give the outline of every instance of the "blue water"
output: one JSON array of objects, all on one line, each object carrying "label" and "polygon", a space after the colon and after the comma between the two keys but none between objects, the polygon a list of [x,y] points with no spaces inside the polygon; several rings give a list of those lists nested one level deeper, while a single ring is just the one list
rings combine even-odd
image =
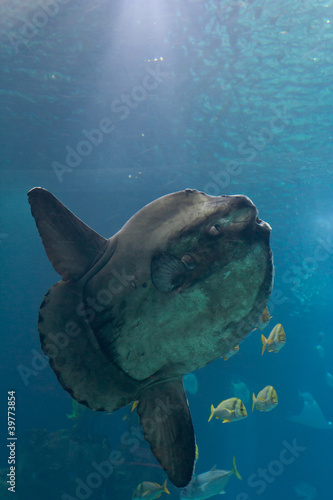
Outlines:
[{"label": "blue water", "polygon": [[[260,333],[254,332],[242,343],[239,353],[228,361],[220,360],[196,372],[199,392],[188,395],[199,451],[196,473],[202,473],[213,467],[230,470],[234,453],[243,481],[231,477],[225,498],[238,500],[297,499],[295,485],[305,482],[317,490],[317,499],[332,500],[333,429],[318,429],[289,421],[287,417],[302,411],[301,393],[310,392],[328,421],[333,420],[333,388],[328,385],[326,373],[333,373],[332,303],[333,299],[333,165],[333,67],[331,61],[333,45],[333,5],[331,1],[199,0],[56,1],[46,2],[7,0],[0,5],[0,56],[1,204],[0,241],[1,263],[1,425],[2,429],[0,498],[14,498],[7,490],[7,391],[16,390],[16,498],[27,500],[90,498],[122,500],[130,498],[139,481],[163,482],[166,477],[142,440],[137,416],[126,408],[111,415],[87,411],[77,424],[66,416],[72,412],[72,399],[59,385],[50,367],[36,364],[41,352],[37,330],[38,308],[47,289],[59,279],[45,255],[25,194],[35,185],[48,189],[85,222],[105,237],[110,237],[141,207],[162,195],[189,187],[214,195],[244,193],[258,206],[260,217],[271,224],[275,270],[274,296],[270,303],[271,323],[264,332],[266,336],[276,323],[283,323],[288,341],[282,352],[261,354]],[[246,403],[249,418],[229,424],[208,420],[211,405],[230,397],[232,380],[244,381],[252,395],[270,383],[277,391],[280,405],[270,413],[251,412],[251,403]],[[101,478],[91,464],[102,462],[111,450],[125,458],[125,464],[116,463],[108,478]],[[85,483],[90,477],[92,488],[76,492],[77,479]],[[169,483],[170,498],[179,498],[179,491]],[[293,453],[284,451],[297,443]]]}]

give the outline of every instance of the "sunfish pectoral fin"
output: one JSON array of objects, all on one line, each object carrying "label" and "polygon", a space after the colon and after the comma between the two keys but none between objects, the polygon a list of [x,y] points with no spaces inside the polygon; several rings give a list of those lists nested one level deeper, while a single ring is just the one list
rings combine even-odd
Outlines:
[{"label": "sunfish pectoral fin", "polygon": [[48,257],[56,271],[61,275],[64,280],[76,280],[82,277],[92,266],[97,259],[105,252],[108,241],[85,224],[69,210],[55,197],[49,191],[37,187],[29,191],[28,196],[32,214],[34,218],[46,252]]},{"label": "sunfish pectoral fin", "polygon": [[182,261],[173,255],[166,253],[162,253],[154,256],[151,262],[151,278],[154,285],[157,289],[165,293],[167,293],[177,289],[182,285],[188,272],[190,272]]},{"label": "sunfish pectoral fin", "polygon": [[139,394],[139,402],[137,410],[144,433],[145,438],[149,443],[153,453],[167,474],[171,482],[178,487],[185,487],[191,479],[193,471],[195,458],[195,440],[191,417],[181,377],[173,380],[150,386]]}]

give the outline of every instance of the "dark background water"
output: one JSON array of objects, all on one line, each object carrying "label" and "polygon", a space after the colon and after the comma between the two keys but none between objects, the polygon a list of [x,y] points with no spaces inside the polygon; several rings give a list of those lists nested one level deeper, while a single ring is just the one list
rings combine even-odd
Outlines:
[{"label": "dark background water", "polygon": [[[15,1],[1,2],[0,105],[1,157],[1,348],[2,440],[1,455],[2,479],[7,472],[6,391],[15,389],[17,402],[17,461],[23,471],[17,478],[18,498],[59,498],[66,493],[75,498],[75,477],[85,480],[92,471],[91,443],[83,442],[82,449],[70,449],[68,433],[73,427],[70,396],[62,390],[49,366],[22,375],[24,369],[32,370],[40,349],[37,328],[38,308],[45,292],[59,278],[47,260],[27,203],[26,191],[37,185],[49,189],[78,216],[106,238],[112,235],[142,206],[164,194],[190,187],[213,195],[243,193],[249,196],[259,209],[260,217],[270,223],[276,271],[274,288],[279,294],[271,307],[271,327],[281,321],[287,334],[287,346],[278,354],[262,354],[259,332],[251,333],[236,356],[226,362],[219,360],[197,372],[199,392],[189,397],[199,450],[198,474],[217,464],[219,468],[230,469],[234,452],[243,481],[232,478],[227,488],[228,496],[237,500],[295,498],[294,485],[305,481],[317,489],[319,499],[332,499],[332,430],[320,430],[289,422],[287,417],[302,410],[301,392],[311,393],[328,420],[333,420],[333,388],[326,383],[326,372],[333,373],[332,309],[333,291],[332,124],[333,90],[332,86],[333,6],[330,1],[174,1],[75,1],[46,3]],[[138,421],[124,409],[111,415],[89,413],[81,420],[77,440],[96,435],[97,457],[109,449],[122,450],[128,467],[115,467],[114,473],[92,492],[98,498],[129,497],[140,480],[164,481],[164,475],[157,467],[133,466],[131,462],[156,463],[140,440],[141,458],[134,459],[119,437]],[[277,391],[280,405],[271,413],[250,412],[246,421],[223,425],[215,419],[208,424],[209,406],[231,396],[231,381],[241,379],[252,393],[271,383]],[[306,449],[281,471],[276,463],[285,445],[294,441]],[[277,471],[262,491],[249,483],[250,476],[269,466]],[[65,482],[60,462],[65,455],[68,477]],[[112,124],[114,130],[97,134],[96,128]],[[47,469],[50,454],[59,461]],[[178,491],[170,485],[171,496],[178,498]],[[321,342],[325,357],[315,348]],[[87,134],[95,144],[87,143]]]}]

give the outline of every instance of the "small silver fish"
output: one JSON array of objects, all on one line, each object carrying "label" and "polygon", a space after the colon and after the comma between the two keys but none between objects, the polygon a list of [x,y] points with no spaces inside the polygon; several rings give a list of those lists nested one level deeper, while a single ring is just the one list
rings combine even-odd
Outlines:
[{"label": "small silver fish", "polygon": [[331,373],[327,372],[326,375],[326,380],[327,384],[331,387],[333,387],[333,375]]},{"label": "small silver fish", "polygon": [[250,391],[244,381],[239,380],[237,381],[232,381],[231,383],[231,387],[233,395],[234,396],[240,399],[245,405],[250,399]]},{"label": "small silver fish", "polygon": [[316,349],[321,359],[324,359],[325,357],[325,351],[322,345],[320,344],[319,343],[316,347]]},{"label": "small silver fish", "polygon": [[224,490],[232,474],[235,474],[238,479],[242,479],[236,467],[235,458],[233,456],[233,466],[231,471],[219,470],[214,468],[208,472],[195,476],[191,481],[181,492],[180,496],[182,499],[193,500],[203,500],[212,497],[212,496],[225,493]]},{"label": "small silver fish", "polygon": [[317,490],[312,486],[308,483],[304,482],[301,482],[294,486],[295,493],[304,500],[312,500],[316,498],[317,496]]}]

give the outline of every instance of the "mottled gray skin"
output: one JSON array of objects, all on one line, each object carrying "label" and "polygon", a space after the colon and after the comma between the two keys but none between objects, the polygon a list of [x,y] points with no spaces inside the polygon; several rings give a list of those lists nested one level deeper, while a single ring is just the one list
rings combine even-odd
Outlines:
[{"label": "mottled gray skin", "polygon": [[[43,350],[50,358],[50,363],[62,386],[77,400],[95,410],[113,411],[137,399],[141,401],[138,410],[147,437],[157,458],[161,461],[163,436],[175,445],[181,433],[178,425],[182,417],[179,412],[171,430],[160,433],[154,445],[145,424],[153,409],[151,401],[159,395],[167,399],[171,394],[174,407],[188,406],[181,381],[183,375],[206,365],[240,343],[255,326],[270,297],[273,272],[271,251],[269,246],[270,226],[258,219],[256,208],[248,198],[240,195],[214,197],[192,190],[173,193],[154,201],[135,214],[116,235],[106,240],[85,225],[47,191],[36,187],[29,192],[29,201],[49,259],[64,279],[49,289],[41,306],[38,326]],[[153,284],[151,273],[152,259],[164,253],[191,263],[180,286],[167,293]],[[194,461],[194,438],[183,443],[182,448],[191,447]],[[192,428],[189,411],[185,427]],[[183,487],[189,477],[185,480],[173,481]]]}]

